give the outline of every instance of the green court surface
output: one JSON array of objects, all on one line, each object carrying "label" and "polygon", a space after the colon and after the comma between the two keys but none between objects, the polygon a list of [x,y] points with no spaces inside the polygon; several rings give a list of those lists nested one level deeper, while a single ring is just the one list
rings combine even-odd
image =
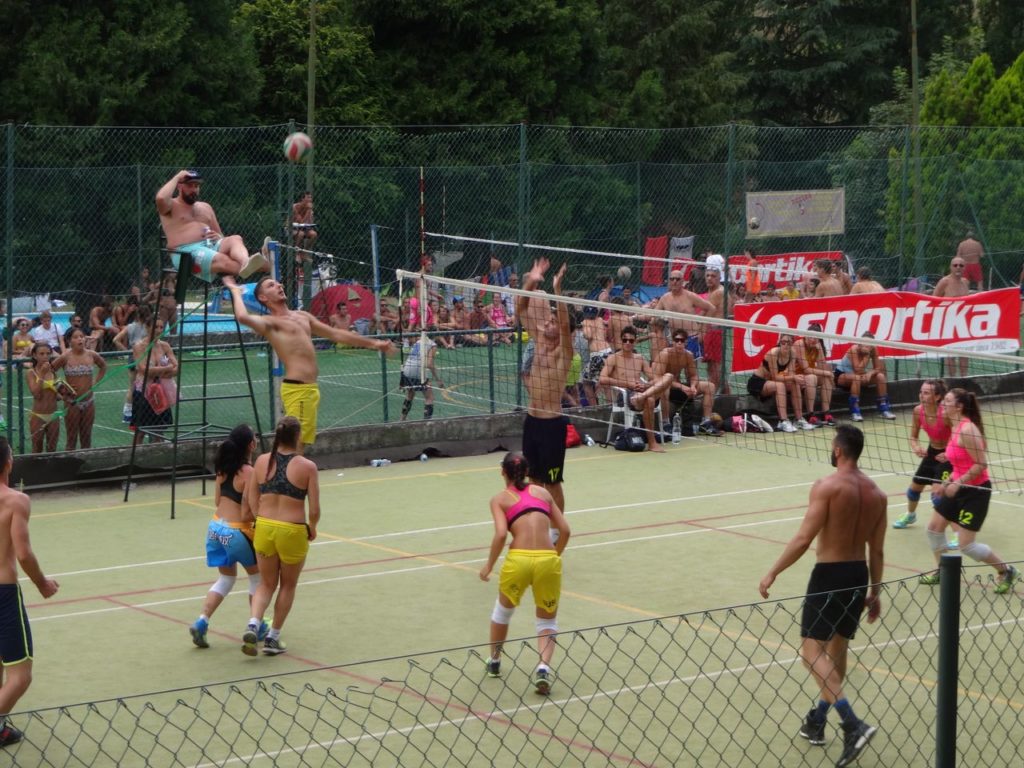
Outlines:
[{"label": "green court surface", "polygon": [[[178,763],[155,758],[142,764],[320,765],[327,755],[350,749],[329,765],[479,764],[486,754],[492,764],[620,765],[622,754],[642,764],[753,765],[761,745],[780,764],[832,765],[838,755],[792,739],[815,689],[797,656],[799,601],[813,561],[813,550],[777,580],[769,602],[760,601],[757,584],[799,525],[812,481],[832,470],[823,463],[735,449],[735,436],[719,442],[687,440],[657,456],[583,447],[568,451],[565,491],[572,536],[565,556],[556,685],[545,703],[526,694],[535,655],[530,642],[511,641],[504,680],[485,679],[482,662],[498,582],[478,579],[493,530],[487,500],[502,487],[498,454],[321,472],[322,517],[283,636],[290,649],[284,656],[249,658],[240,652],[240,637],[248,616],[243,577],[211,621],[209,650],[193,647],[188,631],[216,574],[205,566],[203,542],[213,503],[195,480],[179,484],[177,519],[170,519],[168,484],[142,482],[125,504],[118,489],[39,493],[33,497],[32,542],[42,565],[62,586],[49,602],[23,581],[36,647],[34,683],[14,714],[73,705],[145,694],[156,706],[131,717],[136,739],[160,741],[169,723],[184,716],[182,729],[223,728],[222,714],[244,733],[270,725],[282,751],[269,755],[266,733],[257,747],[236,736],[231,761],[213,757],[218,748],[190,735]],[[887,590],[882,623],[857,637],[848,689],[851,700],[865,702],[862,716],[919,723],[915,734],[887,727],[861,765],[923,765],[906,754],[907,744],[927,743],[934,711],[936,589],[916,585],[916,574],[933,566],[921,521],[908,530],[889,530],[885,551]],[[1024,557],[1020,496],[995,495],[982,536],[1010,561]],[[105,704],[76,719],[79,708],[44,712],[29,723],[33,745],[55,717],[70,743],[77,728],[105,730],[121,704]],[[1003,619],[1007,635],[1019,637],[1022,591],[998,597],[981,581],[976,598],[994,611],[1014,607]],[[891,520],[905,509],[906,475],[871,472],[890,499]],[[809,444],[805,455],[824,459],[828,431],[764,437]],[[974,700],[990,696],[982,670],[971,668],[961,676],[962,696]],[[1012,714],[1019,732],[1024,700],[1019,689],[985,701]],[[511,639],[535,634],[529,598],[512,618]],[[996,660],[1011,681],[1024,677],[1024,664],[1017,653]],[[757,742],[748,751],[722,733],[746,733],[752,722]],[[496,729],[502,718],[530,722],[525,731]],[[75,747],[84,766],[111,764],[85,760],[93,741]],[[27,746],[16,765],[32,765]],[[414,753],[401,751],[432,734]],[[503,747],[522,742],[505,760]],[[353,723],[351,707],[365,714]],[[344,710],[340,725],[329,715]]]}]

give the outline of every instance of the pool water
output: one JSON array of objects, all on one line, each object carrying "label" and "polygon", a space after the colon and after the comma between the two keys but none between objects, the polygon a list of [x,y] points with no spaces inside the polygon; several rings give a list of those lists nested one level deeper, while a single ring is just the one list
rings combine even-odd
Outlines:
[{"label": "pool water", "polygon": [[[207,330],[211,333],[219,333],[234,332],[236,327],[233,315],[210,313]],[[184,335],[201,335],[203,328],[203,315],[201,309],[184,318]],[[74,313],[66,312],[52,312],[54,323],[58,325],[61,332],[65,332],[70,326],[70,320]],[[25,315],[33,319],[39,313],[32,313]],[[0,325],[5,324],[4,319],[0,321]]]}]

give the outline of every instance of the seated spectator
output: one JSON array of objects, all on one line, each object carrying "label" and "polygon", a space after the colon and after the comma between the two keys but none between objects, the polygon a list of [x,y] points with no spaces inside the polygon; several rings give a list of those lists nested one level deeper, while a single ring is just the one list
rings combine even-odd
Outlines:
[{"label": "seated spectator", "polygon": [[27,317],[18,317],[13,320],[14,332],[11,336],[11,345],[12,357],[17,358],[30,358],[32,346],[35,342],[31,334],[32,323]]},{"label": "seated spectator", "polygon": [[619,387],[627,390],[628,404],[630,408],[643,414],[643,421],[649,450],[653,452],[663,452],[664,448],[657,442],[654,429],[654,407],[660,400],[662,394],[668,390],[672,382],[672,375],[667,373],[655,378],[646,359],[635,351],[637,332],[633,326],[625,326],[620,337],[621,349],[606,358],[599,380],[603,387]]},{"label": "seated spectator", "polygon": [[861,266],[856,273],[857,280],[850,290],[850,294],[873,293],[885,292],[885,288],[878,282],[873,279],[870,269],[866,266]]},{"label": "seated spectator", "polygon": [[795,280],[791,280],[787,284],[777,291],[777,293],[779,300],[794,300],[802,297],[800,290]]},{"label": "seated spectator", "polygon": [[123,328],[133,321],[138,310],[139,300],[137,296],[133,295],[128,295],[123,303],[116,306],[113,311],[112,325],[119,330]]},{"label": "seated spectator", "polygon": [[[877,387],[878,412],[886,419],[895,419],[887,394],[887,375],[884,361],[879,357],[877,347],[864,344],[853,344],[838,364],[834,374],[836,386],[850,391],[849,401],[851,420],[859,422],[864,420],[859,406],[861,389],[865,387]],[[874,338],[873,334],[869,333],[862,334],[864,338]]]},{"label": "seated spectator", "polygon": [[621,298],[623,299],[623,303],[628,306],[641,306],[641,302],[633,295],[632,289],[628,286],[623,286],[621,293]]},{"label": "seated spectator", "polygon": [[350,330],[351,324],[351,319],[349,315],[347,306],[345,302],[339,301],[335,307],[335,311],[329,315],[328,321],[331,327],[338,328],[346,331]]},{"label": "seated spectator", "polygon": [[[806,336],[795,339],[793,347],[796,363],[796,372],[808,380],[806,388],[806,406],[809,414],[808,421],[812,426],[835,426],[835,420],[830,411],[830,406],[834,384],[834,373],[832,365],[828,361],[822,341],[818,337]],[[815,390],[821,391],[821,418],[814,412]],[[820,323],[809,324],[808,330],[820,332],[822,328]]]},{"label": "seated spectator", "polygon": [[814,291],[815,297],[825,297],[843,295],[845,292],[843,288],[843,284],[834,276],[834,262],[829,259],[823,258],[814,261],[814,268],[818,281]]},{"label": "seated spectator", "polygon": [[113,315],[112,300],[111,296],[104,296],[99,304],[92,308],[89,317],[89,332],[92,343],[90,348],[99,351],[103,351],[106,341],[111,340],[121,329],[106,325],[111,320]]},{"label": "seated spectator", "polygon": [[675,412],[682,409],[691,400],[700,398],[702,407],[702,417],[698,428],[702,433],[719,437],[722,433],[713,423],[711,417],[714,404],[715,388],[709,380],[699,380],[697,363],[691,352],[686,348],[687,334],[681,330],[673,332],[672,345],[660,352],[653,366],[653,372],[656,379],[667,374],[671,377],[670,386],[661,396],[663,420],[670,424]]},{"label": "seated spectator", "polygon": [[511,279],[514,274],[511,267],[504,266],[500,260],[493,256],[490,256],[489,271],[487,278],[487,283],[493,286],[505,287],[503,286],[518,287],[517,285],[511,285]]},{"label": "seated spectator", "polygon": [[[474,299],[472,311],[466,315],[466,324],[463,329],[466,330],[482,330],[494,328],[488,313],[484,310],[482,298],[478,297]],[[473,346],[488,346],[490,334],[482,333],[477,334],[469,334],[464,336],[463,340],[465,344]]]},{"label": "seated spectator", "polygon": [[[792,433],[800,429],[811,430],[815,428],[803,417],[803,393],[809,378],[796,373],[796,357],[793,351],[793,335],[783,332],[779,337],[778,345],[767,352],[760,366],[747,382],[747,392],[764,401],[774,396],[779,421],[777,426],[780,431]],[[796,423],[789,421],[787,413],[787,395],[793,407]]]},{"label": "seated spectator", "polygon": [[[66,348],[70,347],[70,336],[73,331],[77,329],[84,329],[84,325],[82,316],[78,314],[75,314],[71,316],[69,328],[63,334]],[[89,338],[87,334],[87,349]]]},{"label": "seated spectator", "polygon": [[30,332],[33,341],[46,343],[54,354],[62,354],[66,349],[64,337],[59,325],[53,322],[52,315],[47,309],[39,314],[39,324],[32,328]]},{"label": "seated spectator", "polygon": [[[511,331],[512,324],[506,313],[504,304],[495,296],[492,302],[487,309],[488,318],[493,328],[500,330],[506,329]],[[506,333],[498,333],[494,334],[494,342],[510,344],[513,340],[511,332]]]},{"label": "seated spectator", "polygon": [[382,298],[380,305],[380,314],[379,319],[375,321],[373,331],[380,334],[391,334],[397,332],[399,321],[399,314],[394,303],[394,299],[388,298]]},{"label": "seated spectator", "polygon": [[[451,318],[450,310],[445,306],[440,306],[438,310],[438,316],[437,329],[440,331],[449,331],[456,327]],[[454,337],[450,334],[443,334],[436,337],[436,342],[441,348],[448,349],[455,349],[455,344]]]}]

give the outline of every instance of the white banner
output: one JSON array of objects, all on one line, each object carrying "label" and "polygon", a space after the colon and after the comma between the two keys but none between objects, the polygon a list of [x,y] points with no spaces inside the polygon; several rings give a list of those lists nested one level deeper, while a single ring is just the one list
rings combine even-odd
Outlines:
[{"label": "white banner", "polygon": [[788,191],[782,192],[749,192],[746,197],[747,237],[752,239],[770,237],[843,234],[845,230],[845,188],[836,189]]}]

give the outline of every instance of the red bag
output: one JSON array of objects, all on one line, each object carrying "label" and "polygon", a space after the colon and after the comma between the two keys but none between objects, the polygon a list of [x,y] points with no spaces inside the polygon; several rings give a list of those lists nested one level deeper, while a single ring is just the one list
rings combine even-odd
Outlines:
[{"label": "red bag", "polygon": [[567,425],[566,434],[566,448],[578,446],[582,444],[582,438],[574,426],[571,423]]},{"label": "red bag", "polygon": [[169,408],[171,404],[166,392],[165,388],[161,385],[160,380],[154,380],[146,387],[145,394],[145,398],[149,404],[154,414],[160,415]]}]

